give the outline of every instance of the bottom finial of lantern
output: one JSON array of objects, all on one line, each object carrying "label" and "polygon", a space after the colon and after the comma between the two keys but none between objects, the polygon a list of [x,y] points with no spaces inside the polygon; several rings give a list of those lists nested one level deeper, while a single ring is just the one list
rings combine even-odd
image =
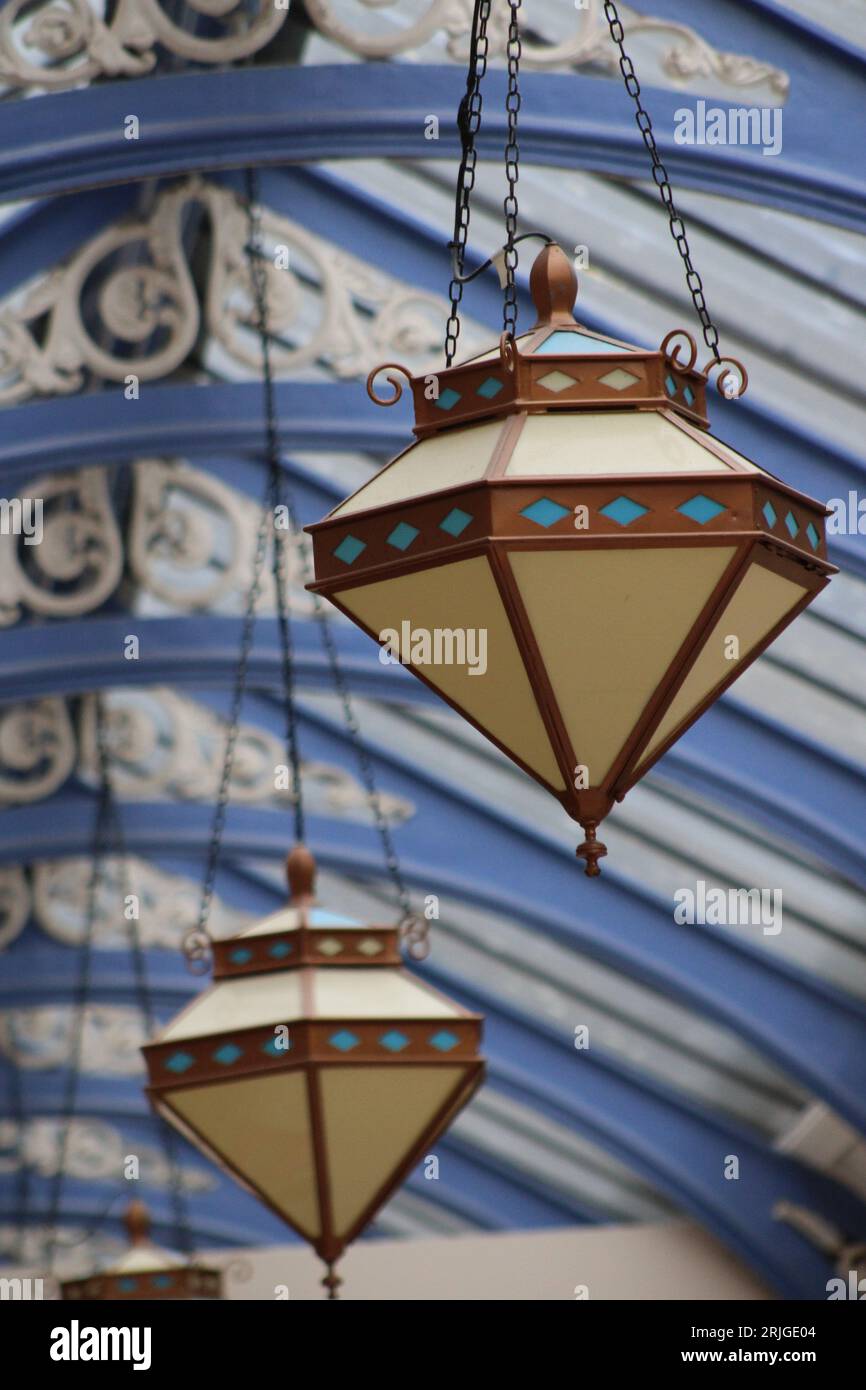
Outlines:
[{"label": "bottom finial of lantern", "polygon": [[597,822],[585,822],[583,826],[586,838],[576,850],[576,857],[586,859],[585,874],[590,877],[600,876],[601,871],[598,860],[607,855],[607,848],[605,844],[597,839],[596,833],[597,827]]},{"label": "bottom finial of lantern", "polygon": [[338,1289],[342,1285],[343,1281],[335,1272],[335,1261],[327,1262],[327,1273],[321,1281],[322,1285],[328,1290],[327,1296],[328,1300],[335,1300],[339,1299]]}]

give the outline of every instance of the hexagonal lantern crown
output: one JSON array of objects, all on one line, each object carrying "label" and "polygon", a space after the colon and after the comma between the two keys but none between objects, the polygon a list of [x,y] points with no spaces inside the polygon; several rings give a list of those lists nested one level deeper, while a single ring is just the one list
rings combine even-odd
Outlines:
[{"label": "hexagonal lantern crown", "polygon": [[[826,560],[823,505],[792,489],[707,432],[707,372],[695,368],[697,348],[689,333],[675,329],[653,353],[579,327],[572,314],[578,284],[569,259],[553,245],[537,257],[530,280],[539,320],[531,332],[435,376],[412,378],[417,440],[310,531],[313,536],[316,582],[310,585],[381,643],[560,801],[587,832],[578,852],[592,876],[605,849],[596,838],[598,822],[824,586],[834,569]],[[735,385],[736,374],[726,367],[717,384],[726,396]]]},{"label": "hexagonal lantern crown", "polygon": [[289,856],[290,905],[237,936],[214,944],[214,983],[143,1049],[149,1073],[148,1095],[159,1113],[305,1238],[329,1265],[336,1260],[464,1105],[483,1078],[483,1062],[479,1055],[481,1020],[404,970],[396,927],[362,926],[314,907],[314,861],[300,845]]},{"label": "hexagonal lantern crown", "polygon": [[149,1238],[150,1218],[145,1204],[137,1200],[130,1203],[124,1216],[130,1242],[129,1249],[115,1262],[103,1269],[85,1277],[62,1281],[60,1285],[61,1299],[67,1301],[197,1300],[222,1297],[222,1272],[194,1261],[188,1261],[181,1254],[158,1247]]}]

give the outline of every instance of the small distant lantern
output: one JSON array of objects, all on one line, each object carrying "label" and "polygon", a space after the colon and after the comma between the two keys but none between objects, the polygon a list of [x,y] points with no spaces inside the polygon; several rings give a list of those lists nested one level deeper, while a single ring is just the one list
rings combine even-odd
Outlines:
[{"label": "small distant lantern", "polygon": [[313,895],[315,864],[309,851],[298,845],[288,858],[290,905],[235,937],[213,943],[214,983],[143,1049],[149,1074],[148,1095],[159,1113],[309,1242],[329,1268],[324,1284],[336,1296],[335,1262],[439,1137],[482,1080],[481,1020],[404,970],[397,927],[363,926],[316,908]]},{"label": "small distant lantern", "polygon": [[150,1220],[147,1208],[143,1202],[135,1200],[128,1207],[124,1218],[130,1241],[129,1249],[119,1260],[100,1271],[83,1278],[61,1281],[61,1300],[68,1301],[194,1300],[223,1297],[222,1271],[185,1259],[181,1254],[158,1247],[149,1238]]},{"label": "small distant lantern", "polygon": [[[316,583],[310,585],[380,643],[557,798],[586,833],[578,852],[593,877],[606,850],[596,834],[599,823],[661,756],[818,594],[835,568],[827,562],[824,505],[794,490],[710,434],[705,404],[709,370],[721,365],[717,385],[724,396],[743,394],[746,372],[731,358],[696,369],[696,342],[683,330],[672,331],[653,352],[588,331],[572,315],[578,284],[570,261],[558,246],[547,246],[533,264],[530,285],[539,319],[532,330],[460,365],[416,378],[391,363],[370,374],[367,391],[378,404],[393,405],[403,391],[397,376],[388,376],[395,393],[385,400],[374,393],[375,376],[388,368],[403,372],[413,388],[416,441],[309,532],[313,535]],[[484,663],[467,659],[481,633],[485,644]]]}]

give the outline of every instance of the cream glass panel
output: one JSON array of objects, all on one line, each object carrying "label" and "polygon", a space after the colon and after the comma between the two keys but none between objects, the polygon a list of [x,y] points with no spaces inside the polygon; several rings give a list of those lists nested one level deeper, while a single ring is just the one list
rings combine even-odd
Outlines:
[{"label": "cream glass panel", "polygon": [[509,559],[563,719],[577,759],[588,768],[589,785],[599,786],[734,554],[734,547],[707,547],[534,551],[511,551]]},{"label": "cream glass panel", "polygon": [[214,1156],[230,1162],[251,1186],[259,1190],[307,1236],[316,1237],[321,1231],[311,1132],[306,1074],[298,1072],[256,1077],[197,1088],[180,1089],[167,1094],[164,1101],[201,1135],[214,1150]]},{"label": "cream glass panel", "polygon": [[528,416],[506,468],[506,476],[536,476],[621,474],[635,475],[657,473],[702,472],[728,474],[732,468],[656,411],[616,412],[563,412]]},{"label": "cream glass panel", "polygon": [[[803,587],[774,573],[758,564],[753,563],[710,635],[684,683],[675,697],[640,761],[644,762],[723,680],[727,679],[749,653],[803,597]],[[725,639],[731,635],[738,637],[740,662],[733,662],[725,657]]]},{"label": "cream glass panel", "polygon": [[[553,786],[562,789],[563,780],[531,690],[529,680],[487,559],[482,556],[341,591],[334,597],[377,635],[388,628],[400,634],[402,622],[409,621],[413,630],[469,629],[486,633],[486,673],[473,675],[466,665],[428,664],[417,668],[432,683],[490,734]],[[400,641],[401,658],[410,656]]]},{"label": "cream glass panel", "polygon": [[[446,434],[428,437],[415,444],[393,462],[387,465],[357,492],[334,510],[331,516],[343,516],[373,507],[382,506],[480,479],[483,475],[503,426],[503,421],[495,420],[483,424],[450,430]],[[447,412],[443,412],[443,424],[447,422]]]},{"label": "cream glass panel", "polygon": [[172,1022],[159,1037],[159,1041],[172,1041],[275,1023],[289,1022],[301,1016],[300,980],[296,972],[276,971],[271,973],[230,979],[218,982]]},{"label": "cream glass panel", "polygon": [[321,1018],[440,1018],[460,1016],[460,1011],[449,1002],[432,993],[398,970],[329,967],[316,971],[313,980],[314,1014]]},{"label": "cream glass panel", "polygon": [[396,1065],[342,1068],[322,1067],[318,1072],[321,1093],[334,1227],[338,1236],[346,1233],[423,1137],[431,1123],[466,1075],[464,1066],[405,1066]]},{"label": "cream glass panel", "polygon": [[[286,907],[274,913],[240,934],[245,937],[279,933],[297,929],[299,925],[299,914],[296,908]],[[338,926],[342,928],[357,928],[360,932],[368,929],[364,926],[350,919],[315,907],[308,915],[309,926],[316,927]]]}]

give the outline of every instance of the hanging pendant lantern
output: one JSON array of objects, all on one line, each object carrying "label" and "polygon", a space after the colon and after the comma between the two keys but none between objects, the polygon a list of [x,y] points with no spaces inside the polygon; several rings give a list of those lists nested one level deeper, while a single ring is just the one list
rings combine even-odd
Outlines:
[{"label": "hanging pendant lantern", "polygon": [[677,329],[653,352],[581,328],[572,313],[578,286],[571,261],[551,244],[536,258],[529,283],[539,319],[532,330],[462,364],[419,378],[390,363],[370,375],[367,391],[379,405],[392,405],[403,392],[397,376],[389,399],[373,393],[377,371],[403,371],[414,395],[416,441],[309,532],[313,535],[316,583],[310,585],[380,643],[557,798],[586,833],[577,853],[593,877],[606,850],[595,832],[612,807],[811,601],[835,571],[826,559],[825,506],[789,487],[710,434],[705,397],[711,369],[721,366],[717,387],[728,398],[745,390],[745,370],[732,359],[718,359],[699,371],[695,341]]},{"label": "hanging pendant lantern", "polygon": [[398,927],[360,926],[314,907],[315,862],[307,849],[297,845],[288,858],[290,904],[234,938],[213,942],[214,983],[143,1049],[149,1073],[148,1094],[157,1111],[309,1242],[330,1268],[325,1283],[334,1298],[339,1280],[333,1270],[334,1263],[439,1136],[482,1081],[483,1064],[478,1052],[482,1021],[403,970]]},{"label": "hanging pendant lantern", "polygon": [[197,1300],[223,1297],[222,1272],[218,1269],[187,1261],[183,1256],[155,1245],[149,1239],[150,1220],[147,1208],[143,1202],[137,1200],[130,1203],[125,1214],[125,1222],[130,1242],[129,1250],[115,1263],[98,1272],[83,1278],[62,1281],[60,1285],[61,1299],[67,1301]]}]

